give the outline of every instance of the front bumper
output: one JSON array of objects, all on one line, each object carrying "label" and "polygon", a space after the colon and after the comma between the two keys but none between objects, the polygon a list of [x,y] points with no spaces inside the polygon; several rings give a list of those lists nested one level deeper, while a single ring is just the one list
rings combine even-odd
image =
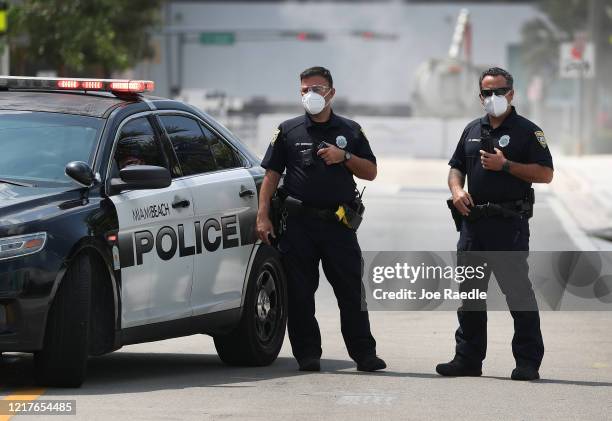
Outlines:
[{"label": "front bumper", "polygon": [[0,352],[32,352],[42,349],[47,317],[53,290],[61,264],[54,256],[43,250],[39,253],[24,257],[0,261]]},{"label": "front bumper", "polygon": [[48,304],[48,300],[27,300],[18,298],[14,299],[0,299],[0,322],[2,322],[2,313],[4,313],[4,323],[0,323],[0,352],[33,352],[42,349],[45,329]]}]

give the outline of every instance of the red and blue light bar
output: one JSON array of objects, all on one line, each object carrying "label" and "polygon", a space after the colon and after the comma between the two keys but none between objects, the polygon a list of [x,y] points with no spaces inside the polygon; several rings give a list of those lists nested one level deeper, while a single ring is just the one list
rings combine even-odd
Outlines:
[{"label": "red and blue light bar", "polygon": [[89,91],[100,91],[122,93],[142,93],[155,91],[155,82],[148,80],[99,79],[77,78],[52,78],[30,77],[0,76],[0,88],[32,90],[66,90]]}]

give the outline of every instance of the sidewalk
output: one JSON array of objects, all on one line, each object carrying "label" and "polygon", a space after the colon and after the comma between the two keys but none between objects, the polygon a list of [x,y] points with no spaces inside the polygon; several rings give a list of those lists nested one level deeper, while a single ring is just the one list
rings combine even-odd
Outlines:
[{"label": "sidewalk", "polygon": [[612,173],[612,155],[593,155],[580,157],[561,157],[556,160],[555,178],[550,188],[565,206],[574,218],[576,222],[585,232],[603,234],[607,231],[609,237],[612,241],[612,184],[610,180]]},{"label": "sidewalk", "polygon": [[[579,229],[591,238],[596,237],[606,239],[607,241],[596,240],[597,248],[608,249],[612,247],[612,155],[593,155],[580,157],[561,156],[555,159],[555,173],[553,182],[549,185],[535,184],[536,196],[543,194],[551,194],[562,206],[563,210],[572,220]],[[378,159],[378,178],[373,182],[358,181],[359,186],[367,186],[366,191],[370,194],[395,194],[403,190],[445,190],[448,171],[447,161],[439,159],[425,159],[382,157]]]}]

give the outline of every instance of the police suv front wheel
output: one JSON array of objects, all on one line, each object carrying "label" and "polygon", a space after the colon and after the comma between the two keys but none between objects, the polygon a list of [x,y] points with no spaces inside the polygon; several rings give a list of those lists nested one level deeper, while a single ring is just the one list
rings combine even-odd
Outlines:
[{"label": "police suv front wheel", "polygon": [[89,320],[91,277],[90,258],[85,254],[80,254],[71,264],[67,270],[56,294],[48,316],[48,321],[45,333],[43,349],[35,354],[34,358],[36,375],[39,383],[46,386],[71,387],[79,387],[85,379],[88,355]]},{"label": "police suv front wheel", "polygon": [[277,357],[282,345],[285,334],[287,315],[287,303],[286,282],[278,254],[273,248],[261,245],[250,272],[240,325],[231,334],[214,337],[215,346],[222,361],[230,365],[255,366],[263,366],[271,364]]}]

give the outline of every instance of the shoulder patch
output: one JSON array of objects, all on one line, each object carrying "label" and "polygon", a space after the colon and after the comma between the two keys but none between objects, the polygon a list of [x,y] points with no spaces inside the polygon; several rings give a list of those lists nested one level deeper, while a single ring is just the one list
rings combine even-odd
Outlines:
[{"label": "shoulder patch", "polygon": [[274,145],[279,135],[281,130],[279,129],[277,129],[274,133],[271,140],[271,145]]},{"label": "shoulder patch", "polygon": [[363,136],[367,139],[367,137],[362,127],[361,129],[360,127],[360,131]]},{"label": "shoulder patch", "polygon": [[539,143],[543,148],[547,148],[547,144],[545,136],[543,131],[535,131],[535,133],[534,133]]}]

